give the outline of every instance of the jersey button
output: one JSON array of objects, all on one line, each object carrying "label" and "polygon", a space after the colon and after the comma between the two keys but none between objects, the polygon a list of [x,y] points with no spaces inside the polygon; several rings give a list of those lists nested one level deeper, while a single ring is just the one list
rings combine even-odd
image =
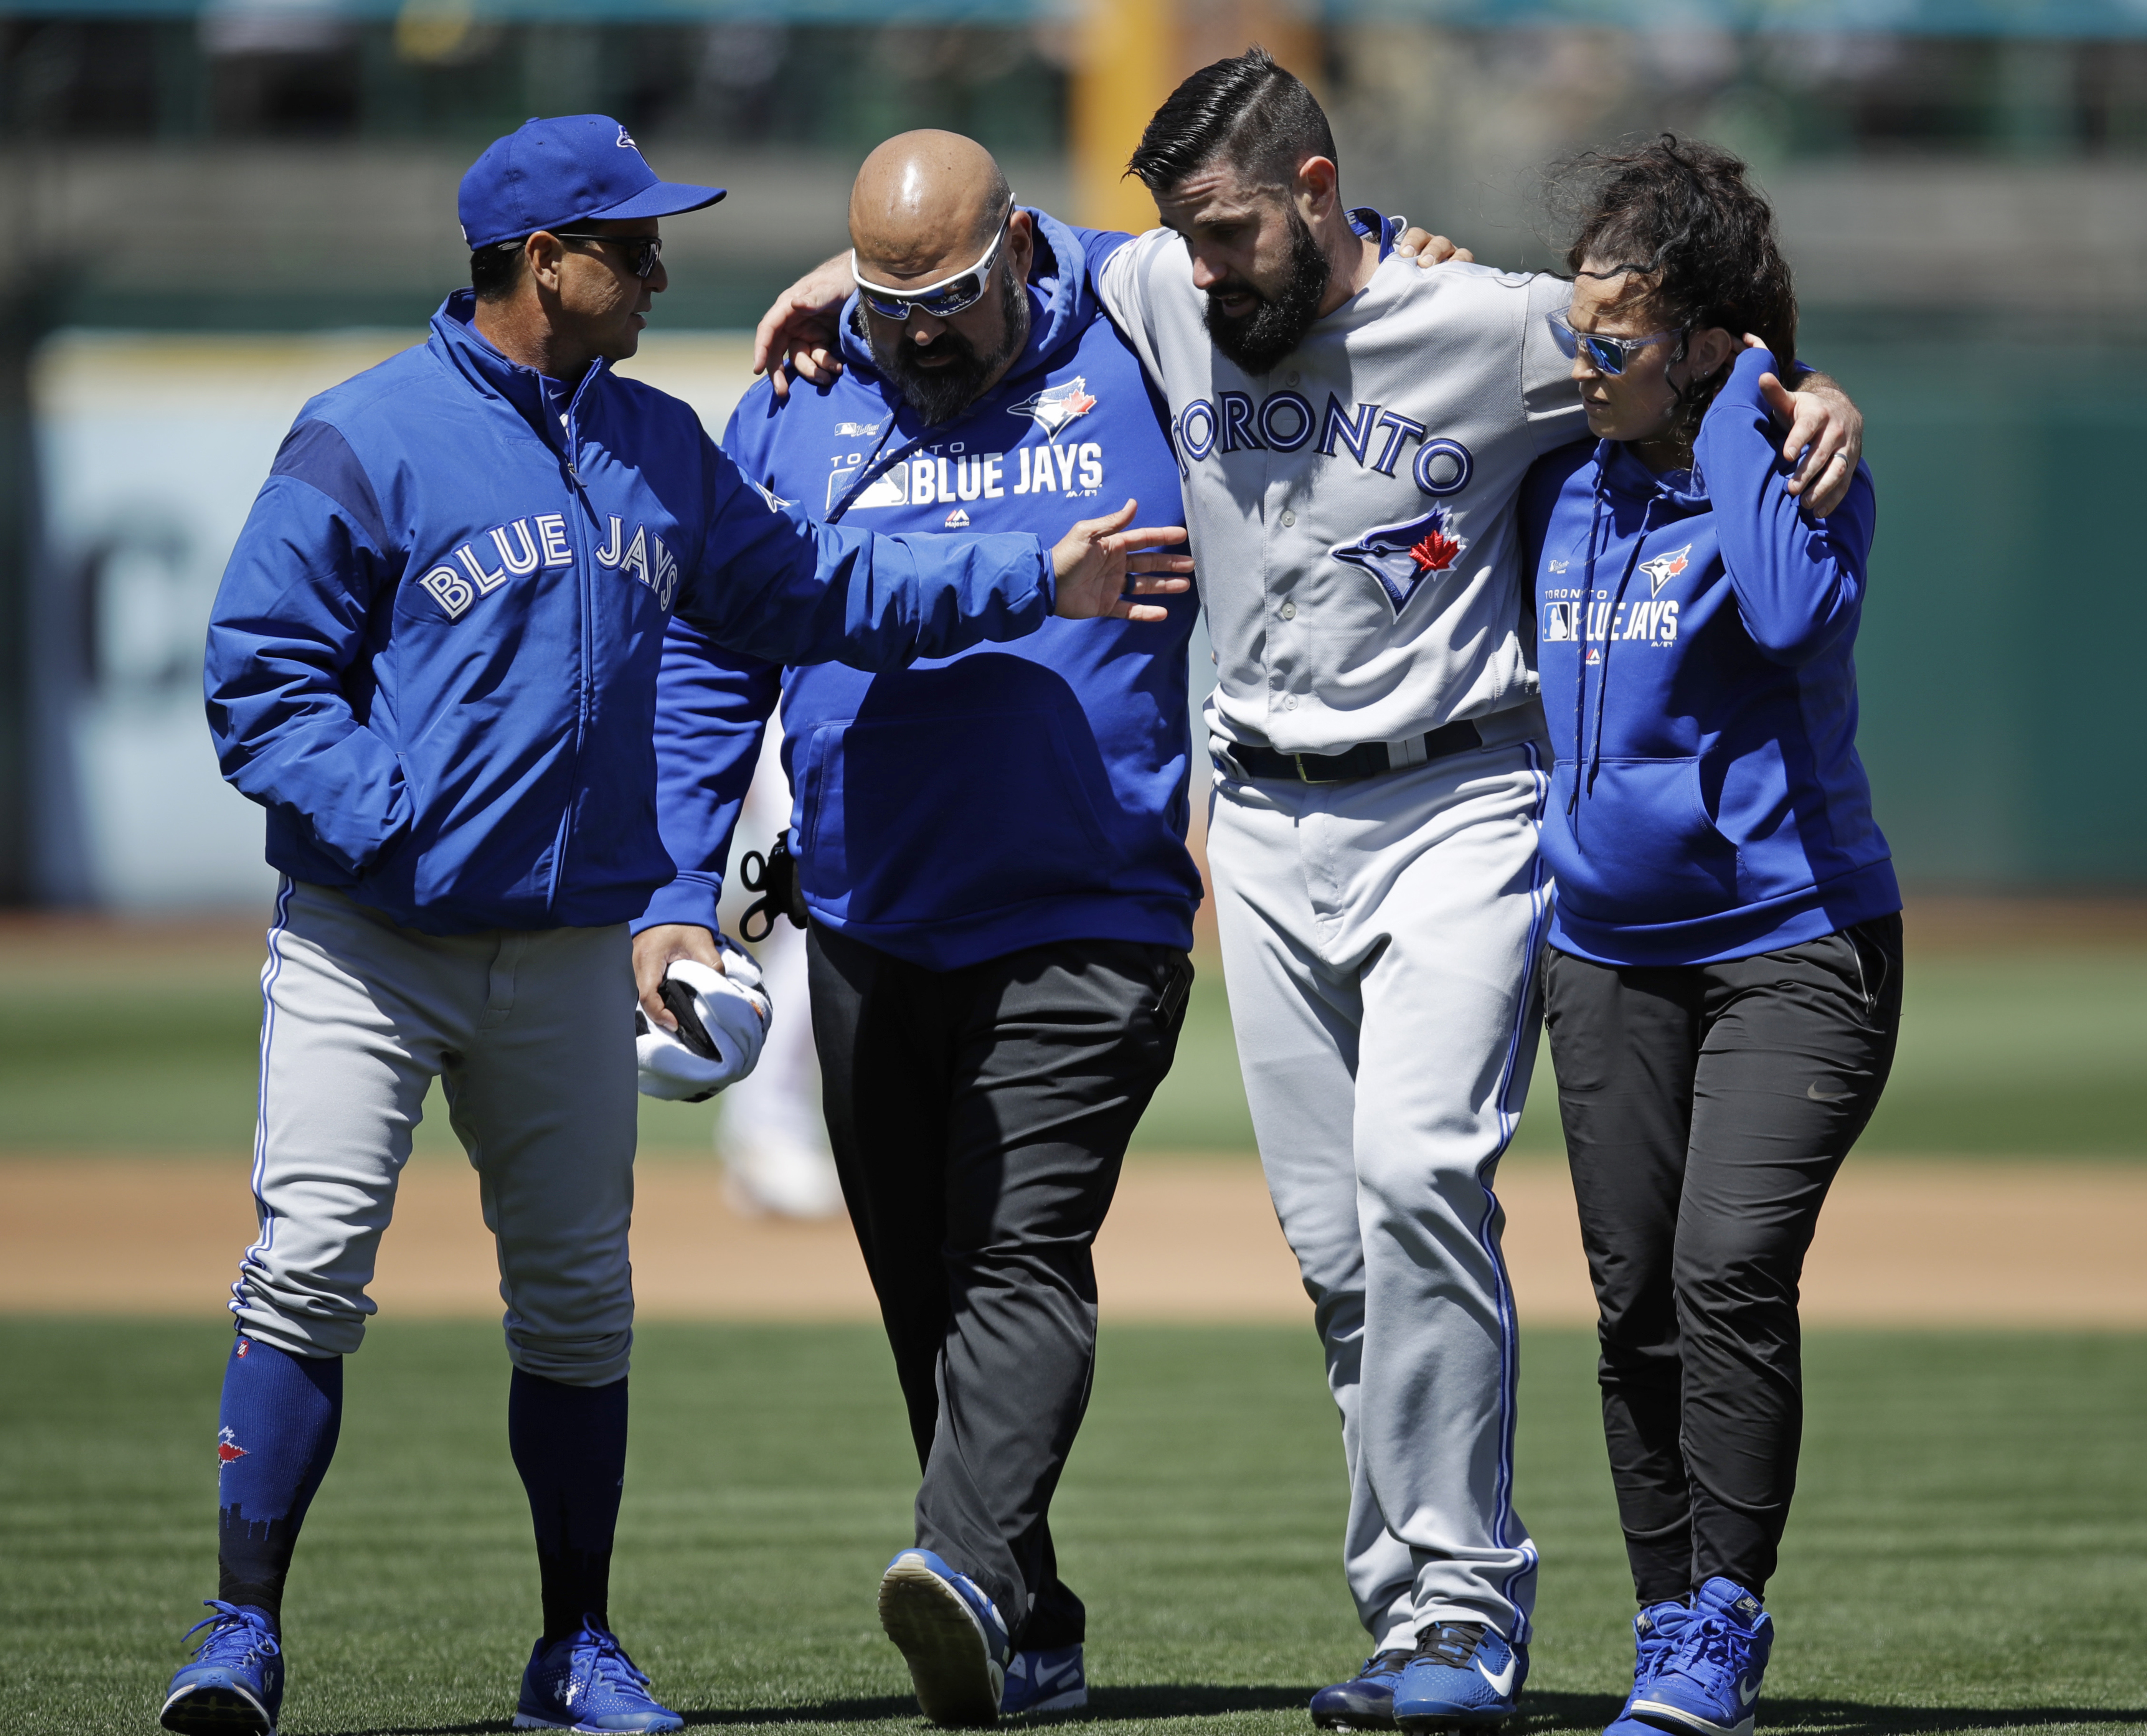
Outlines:
[{"label": "jersey button", "polygon": [[1286,383],[1293,388],[1300,383],[1300,373],[1295,370],[1290,370],[1286,376]]},{"label": "jersey button", "polygon": [[1281,618],[1286,621],[1294,619],[1297,612],[1294,602],[1286,602],[1283,603],[1279,613]]},{"label": "jersey button", "polygon": [[1293,528],[1296,521],[1294,511],[1285,511],[1281,515],[1280,523],[1284,528]]}]

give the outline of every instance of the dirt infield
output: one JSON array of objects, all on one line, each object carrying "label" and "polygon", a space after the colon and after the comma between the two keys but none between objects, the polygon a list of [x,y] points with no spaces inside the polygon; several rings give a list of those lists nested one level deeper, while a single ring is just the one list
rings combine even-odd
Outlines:
[{"label": "dirt infield", "polygon": [[[1815,1325],[2147,1328],[2147,1264],[2139,1252],[2147,1222],[2147,1171],[2127,1166],[1874,1161],[1847,1168],[1830,1198],[1804,1278],[1804,1318]],[[216,1314],[253,1225],[243,1163],[220,1160],[57,1157],[0,1161],[0,1313]],[[1140,1158],[1131,1161],[1096,1255],[1106,1317],[1131,1320],[1310,1320],[1256,1165],[1244,1159]],[[648,1318],[844,1319],[873,1318],[874,1304],[847,1223],[793,1224],[741,1216],[726,1204],[713,1162],[645,1163],[638,1177],[634,1270],[640,1308]],[[496,1314],[496,1270],[469,1171],[449,1159],[419,1159],[408,1170],[373,1293],[384,1311],[405,1317]],[[1522,1318],[1535,1324],[1583,1324],[1594,1318],[1569,1187],[1561,1165],[1512,1162],[1500,1180],[1509,1257]]]}]

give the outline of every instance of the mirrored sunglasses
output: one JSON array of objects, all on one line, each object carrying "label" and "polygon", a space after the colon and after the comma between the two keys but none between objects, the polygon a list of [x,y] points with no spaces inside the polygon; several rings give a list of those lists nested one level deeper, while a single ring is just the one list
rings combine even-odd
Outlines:
[{"label": "mirrored sunglasses", "polygon": [[1567,322],[1563,313],[1554,312],[1545,317],[1560,353],[1569,360],[1584,351],[1593,366],[1605,375],[1616,376],[1622,374],[1632,357],[1652,344],[1684,335],[1681,328],[1637,338],[1617,338],[1577,332]]},{"label": "mirrored sunglasses", "polygon": [[906,321],[913,309],[920,309],[934,318],[947,318],[967,310],[983,298],[993,266],[1009,230],[1004,219],[983,256],[973,267],[936,283],[914,290],[897,290],[873,283],[862,277],[854,248],[851,252],[852,276],[863,301],[876,315],[896,322]]}]

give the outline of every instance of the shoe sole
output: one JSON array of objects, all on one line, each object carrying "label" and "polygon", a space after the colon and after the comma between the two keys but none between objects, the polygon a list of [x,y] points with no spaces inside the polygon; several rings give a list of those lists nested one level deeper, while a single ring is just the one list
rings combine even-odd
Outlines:
[{"label": "shoe sole", "polygon": [[987,1726],[997,1721],[1003,1691],[1003,1668],[993,1661],[981,1624],[958,1591],[923,1564],[904,1555],[889,1567],[880,1584],[878,1605],[882,1627],[908,1662],[921,1710],[935,1724],[960,1727]]},{"label": "shoe sole", "polygon": [[1755,1712],[1749,1712],[1737,1724],[1721,1724],[1664,1702],[1634,1701],[1627,1716],[1675,1733],[1679,1736],[1753,1736],[1755,1723]]},{"label": "shoe sole", "polygon": [[1408,1736],[1422,1736],[1422,1733],[1452,1730],[1489,1731],[1497,1729],[1516,1713],[1514,1707],[1502,1710],[1480,1713],[1458,1711],[1444,1713],[1396,1714],[1394,1726]]},{"label": "shoe sole", "polygon": [[1084,1708],[1088,1705],[1088,1694],[1084,1683],[1023,1707],[1015,1712],[1008,1712],[1002,1707],[1001,1716],[1026,1716],[1040,1713],[1048,1713]]},{"label": "shoe sole", "polygon": [[1392,1720],[1379,1721],[1364,1718],[1353,1723],[1346,1718],[1314,1714],[1313,1720],[1315,1728],[1342,1732],[1392,1731],[1398,1728]]},{"label": "shoe sole", "polygon": [[213,1687],[184,1689],[169,1698],[160,1710],[159,1722],[163,1728],[188,1736],[277,1736],[275,1723],[259,1703],[236,1688]]},{"label": "shoe sole", "polygon": [[[630,1736],[630,1733],[603,1730],[599,1727],[578,1723],[564,1723],[535,1714],[518,1710],[513,1720],[513,1728],[518,1729],[544,1729],[578,1733],[583,1736]],[[673,1725],[662,1728],[676,1729],[681,1726]]]}]

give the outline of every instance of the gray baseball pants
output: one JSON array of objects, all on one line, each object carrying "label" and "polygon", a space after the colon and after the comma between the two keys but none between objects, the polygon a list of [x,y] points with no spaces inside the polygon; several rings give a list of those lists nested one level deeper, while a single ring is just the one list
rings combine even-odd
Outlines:
[{"label": "gray baseball pants", "polygon": [[284,880],[279,890],[264,971],[260,1106],[253,1170],[260,1236],[243,1257],[232,1308],[246,1334],[301,1356],[354,1353],[376,1305],[366,1293],[429,1083],[442,1079],[453,1126],[478,1174],[483,1220],[496,1238],[508,1350],[516,1368],[570,1386],[605,1386],[628,1374],[633,1305],[628,1247],[637,1121],[630,942],[625,925],[436,937],[403,928],[336,891]]},{"label": "gray baseball pants", "polygon": [[1541,1019],[1534,965],[1549,913],[1549,891],[1535,845],[1546,781],[1534,743],[1474,750],[1381,777],[1323,786],[1217,777],[1208,843],[1234,1026],[1262,1161],[1283,1229],[1300,1263],[1341,1420],[1351,1489],[1344,1566],[1360,1617],[1379,1649],[1409,1647],[1431,1620],[1484,1621],[1514,1640],[1528,1638],[1537,1554],[1511,1501],[1517,1348],[1514,1303],[1499,1245],[1504,1218],[1491,1182],[1524,1104]]}]

